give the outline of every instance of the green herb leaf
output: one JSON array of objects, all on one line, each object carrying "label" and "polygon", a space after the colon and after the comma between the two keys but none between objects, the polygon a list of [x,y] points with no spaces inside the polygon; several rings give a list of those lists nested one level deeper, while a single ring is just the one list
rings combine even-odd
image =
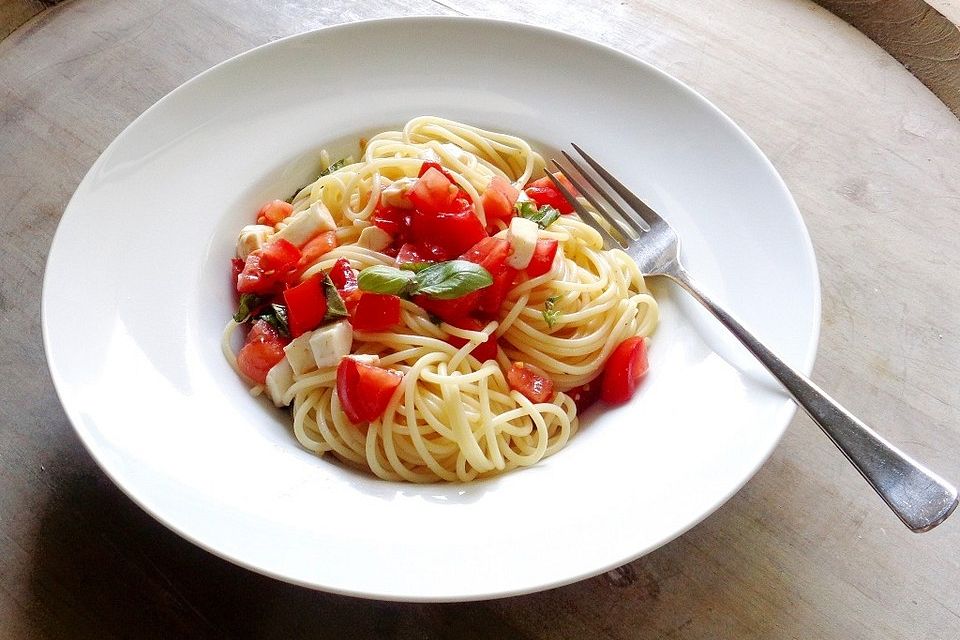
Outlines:
[{"label": "green herb leaf", "polygon": [[329,275],[325,273],[321,284],[323,288],[327,306],[326,312],[324,316],[324,321],[328,321],[348,317],[348,313],[343,300],[336,288]]},{"label": "green herb leaf", "polygon": [[431,265],[418,273],[416,277],[418,286],[415,292],[428,295],[437,299],[455,299],[492,284],[493,279],[489,272],[480,265],[464,260],[452,260]]},{"label": "green herb leaf", "polygon": [[260,314],[258,317],[263,319],[273,326],[282,336],[289,337],[290,335],[287,312],[287,308],[283,305],[274,303],[270,305],[270,309],[264,313]]},{"label": "green herb leaf", "polygon": [[383,265],[375,265],[362,270],[358,277],[358,285],[361,290],[373,293],[397,295],[401,295],[408,291],[411,287],[416,285],[417,275],[412,271],[399,269]]},{"label": "green herb leaf", "polygon": [[544,205],[538,209],[533,201],[528,200],[516,203],[515,208],[518,215],[536,222],[541,229],[545,229],[548,227],[560,217],[560,211],[549,205]]},{"label": "green herb leaf", "polygon": [[429,267],[437,263],[431,262],[418,262],[416,263],[405,263],[400,265],[399,269],[407,271],[411,271],[415,273],[418,273]]},{"label": "green herb leaf", "polygon": [[544,304],[544,310],[542,311],[542,315],[546,324],[552,329],[559,320],[562,315],[562,311],[555,309],[556,303],[560,300],[561,296],[559,295],[554,295],[547,298]]},{"label": "green herb leaf", "polygon": [[241,324],[248,321],[255,310],[263,304],[263,299],[254,294],[241,294],[237,311],[233,317],[234,321]]},{"label": "green herb leaf", "polygon": [[319,174],[319,177],[323,177],[332,173],[346,166],[348,158],[341,158],[341,159],[331,164],[324,170]]}]

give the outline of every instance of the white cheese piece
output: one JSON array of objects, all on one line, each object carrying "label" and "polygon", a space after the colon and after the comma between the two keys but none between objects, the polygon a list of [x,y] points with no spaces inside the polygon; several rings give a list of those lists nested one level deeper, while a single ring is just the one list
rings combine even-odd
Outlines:
[{"label": "white cheese piece", "polygon": [[284,349],[288,361],[294,373],[300,375],[316,368],[310,343],[313,332],[306,332],[291,341]]},{"label": "white cheese piece", "polygon": [[417,179],[407,177],[394,181],[381,191],[381,201],[385,204],[393,207],[406,209],[413,208],[413,204],[407,195],[412,186],[416,183]]},{"label": "white cheese piece", "polygon": [[349,354],[352,346],[353,332],[351,324],[344,319],[337,322],[314,330],[309,341],[313,356],[314,362],[318,368],[336,366],[342,357]]},{"label": "white cheese piece", "polygon": [[525,269],[531,261],[535,251],[539,228],[537,224],[531,220],[517,216],[511,220],[507,236],[513,251],[506,261],[508,266],[518,269]]},{"label": "white cheese piece", "polygon": [[238,258],[245,260],[249,254],[263,246],[267,239],[273,232],[273,227],[265,225],[247,225],[242,228],[238,238],[236,253]]},{"label": "white cheese piece", "polygon": [[266,377],[266,389],[270,398],[278,408],[285,405],[283,397],[294,382],[294,375],[293,370],[286,357],[269,370]]},{"label": "white cheese piece", "polygon": [[277,232],[275,237],[285,239],[300,248],[320,232],[336,230],[336,225],[330,212],[320,200],[307,209],[289,217],[284,221],[285,225]]},{"label": "white cheese piece", "polygon": [[376,251],[381,251],[386,248],[391,244],[393,239],[390,234],[376,226],[369,226],[362,230],[357,241],[357,245],[363,247]]}]

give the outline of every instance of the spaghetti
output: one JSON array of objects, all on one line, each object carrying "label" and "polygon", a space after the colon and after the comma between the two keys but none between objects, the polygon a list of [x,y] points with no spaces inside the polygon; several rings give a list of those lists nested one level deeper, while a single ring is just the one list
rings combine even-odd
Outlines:
[{"label": "spaghetti", "polygon": [[[536,463],[565,446],[578,427],[578,400],[594,395],[614,351],[631,339],[634,354],[657,325],[658,309],[635,263],[621,250],[604,250],[600,234],[573,214],[555,215],[565,202],[550,201],[549,182],[533,180],[544,171],[544,159],[522,139],[427,115],[409,121],[402,130],[380,133],[365,143],[360,161],[339,163],[297,193],[279,214],[262,208],[257,232],[245,228],[238,250],[239,290],[257,276],[266,281],[280,272],[271,241],[288,236],[299,242],[296,268],[288,269],[283,291],[270,293],[261,280],[252,298],[262,309],[229,322],[222,345],[229,361],[253,383],[264,383],[275,404],[292,407],[294,435],[302,446],[320,455],[327,454],[388,480],[465,482]],[[331,318],[328,305],[321,325],[287,342],[296,314],[306,317],[289,286],[321,280],[335,286],[347,312],[346,319]],[[449,236],[457,235],[452,219],[482,230],[481,241],[465,252],[452,239],[427,237],[441,226]],[[467,211],[460,218],[441,212],[426,222],[420,220],[433,196],[454,199],[445,206]],[[522,247],[520,233],[530,225],[513,221],[523,212],[531,219],[556,218],[537,230],[532,247]],[[230,348],[230,336],[240,320],[254,325],[239,355]],[[327,224],[305,242],[295,227],[313,212]],[[356,421],[359,404],[372,402],[379,392],[384,398],[376,418]],[[425,285],[431,264],[437,274],[448,266],[456,285]],[[307,336],[319,357],[304,363],[293,351]],[[326,361],[323,348],[335,349],[339,335],[347,335],[348,354]],[[450,298],[467,276],[494,282]],[[533,267],[540,247],[555,248],[540,274]],[[399,307],[389,326],[376,326],[393,307]],[[507,263],[495,263],[490,252],[503,247]],[[365,278],[392,293],[364,290]],[[373,322],[361,315],[376,302]],[[523,251],[535,254],[522,269]],[[310,247],[325,233],[323,247]],[[350,288],[359,272],[361,286]]]}]

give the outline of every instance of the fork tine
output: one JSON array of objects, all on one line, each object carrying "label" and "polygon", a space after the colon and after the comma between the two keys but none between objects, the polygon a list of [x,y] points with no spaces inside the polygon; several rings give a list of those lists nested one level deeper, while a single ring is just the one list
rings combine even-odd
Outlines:
[{"label": "fork tine", "polygon": [[[562,172],[565,177],[581,195],[585,197],[599,215],[607,221],[620,237],[624,245],[628,244],[640,231],[636,231],[632,232],[621,220],[609,216],[600,203],[588,190],[584,189],[583,185],[574,178],[572,173],[554,159],[550,159],[555,168]],[[573,162],[573,166],[579,170],[579,167]]]},{"label": "fork tine", "polygon": [[662,222],[662,218],[624,185],[612,175],[588,154],[574,143],[570,143],[573,147],[586,161],[623,199],[641,218],[651,226]]},{"label": "fork tine", "polygon": [[[593,176],[582,168],[581,164],[562,149],[561,152],[567,160],[582,176],[609,204],[621,217],[624,222],[632,227],[638,233],[649,231],[649,225],[642,219],[625,211],[615,199],[611,197],[606,189],[599,184]],[[566,176],[597,210],[603,212],[602,208],[588,191],[576,184],[571,176]],[[617,226],[624,230],[622,221],[616,220]],[[609,221],[613,221],[612,216],[605,216]]]},{"label": "fork tine", "polygon": [[591,212],[584,207],[557,178],[548,171],[546,174],[568,202],[572,205],[582,220],[588,224],[596,230],[602,238],[605,245],[609,247],[619,247],[623,248],[625,245],[616,240],[594,217]]}]

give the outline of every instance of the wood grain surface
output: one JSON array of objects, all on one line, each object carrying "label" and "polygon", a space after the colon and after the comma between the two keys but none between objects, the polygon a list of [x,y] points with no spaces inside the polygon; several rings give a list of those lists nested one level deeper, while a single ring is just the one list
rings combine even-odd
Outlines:
[{"label": "wood grain surface", "polygon": [[923,536],[907,532],[812,424],[798,416],[770,460],[739,494],[686,535],[618,571],[547,592],[494,601],[447,605],[383,603],[319,593],[265,578],[215,558],[168,531],[126,498],[96,466],[69,426],[46,371],[39,326],[39,297],[45,257],[65,203],[99,153],[138,114],[181,82],[231,55],[291,33],[362,18],[418,14],[461,14],[530,21],[591,38],[645,59],[693,86],[734,118],[771,158],[793,192],[815,243],[823,288],[823,330],[814,379],[885,435],[950,479],[960,480],[960,277],[960,173],[960,121],[896,61],[842,20],[807,0],[585,1],[378,0],[365,3],[289,0],[257,4],[239,0],[73,0],[35,18],[0,43],[0,512],[0,637],[7,638],[736,638],[960,638],[960,517]]},{"label": "wood grain surface", "polygon": [[[936,1],[932,4],[922,0],[817,0],[819,4],[829,9],[864,33],[901,62],[951,108],[960,117],[960,29],[953,20],[936,9]],[[944,10],[950,12],[955,7],[949,2],[945,2]]]}]

